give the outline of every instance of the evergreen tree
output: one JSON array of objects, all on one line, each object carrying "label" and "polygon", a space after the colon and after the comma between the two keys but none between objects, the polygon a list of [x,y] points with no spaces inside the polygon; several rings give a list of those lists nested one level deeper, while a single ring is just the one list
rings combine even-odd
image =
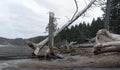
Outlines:
[{"label": "evergreen tree", "polygon": [[111,12],[110,19],[110,29],[113,33],[117,33],[120,34],[120,0],[112,0],[112,5],[111,10],[110,14]]},{"label": "evergreen tree", "polygon": [[99,29],[103,29],[103,22],[104,24],[103,19],[102,21],[99,17],[97,20],[93,19],[90,30],[91,30],[91,34],[90,32],[91,36],[91,37],[95,37],[97,32]]},{"label": "evergreen tree", "polygon": [[75,41],[78,43],[82,43],[86,42],[89,38],[95,37],[96,33],[98,30],[103,28],[103,22],[99,17],[96,21],[94,18],[91,24],[91,25],[84,22],[83,23],[79,23],[79,25],[72,26],[69,28],[67,28],[60,33],[55,39],[56,41],[54,42],[59,42],[67,40],[68,42]]}]

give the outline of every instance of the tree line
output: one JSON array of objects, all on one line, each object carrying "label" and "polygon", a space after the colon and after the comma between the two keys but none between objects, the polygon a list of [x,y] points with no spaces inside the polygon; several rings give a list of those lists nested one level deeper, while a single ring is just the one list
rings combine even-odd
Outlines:
[{"label": "tree line", "polygon": [[112,0],[112,4],[111,2],[112,5],[111,6],[110,17],[109,21],[110,19],[110,26],[109,24],[110,28],[110,31],[114,33],[120,34],[120,0]]},{"label": "tree line", "polygon": [[79,23],[79,25],[72,26],[69,28],[67,28],[60,33],[55,39],[56,41],[54,42],[57,42],[67,40],[68,42],[75,41],[78,43],[82,43],[87,41],[92,38],[95,37],[96,33],[98,30],[103,28],[104,26],[103,20],[100,18],[95,19],[97,20],[93,19],[92,22],[93,23],[88,23],[82,22],[84,23]]}]

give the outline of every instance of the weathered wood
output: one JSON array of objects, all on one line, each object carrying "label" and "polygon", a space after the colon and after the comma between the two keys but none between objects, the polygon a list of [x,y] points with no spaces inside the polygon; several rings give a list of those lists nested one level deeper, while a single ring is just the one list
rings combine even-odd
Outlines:
[{"label": "weathered wood", "polygon": [[93,47],[94,45],[94,43],[87,43],[85,44],[80,44],[76,45],[76,47],[80,47],[85,48]]},{"label": "weathered wood", "polygon": [[109,46],[115,46],[120,47],[120,41],[112,41],[114,42],[110,42],[102,43],[102,48]]},{"label": "weathered wood", "polygon": [[116,52],[120,52],[120,46],[111,46],[103,48],[102,48],[98,51],[94,51],[94,54],[98,54],[105,53]]},{"label": "weathered wood", "polygon": [[72,48],[73,44],[78,43],[76,42],[70,42],[67,46],[66,44],[68,52],[71,48]]},{"label": "weathered wood", "polygon": [[113,52],[120,52],[120,35],[111,33],[107,30],[106,29],[102,29],[98,31],[96,37],[96,45],[94,47],[94,52],[95,54],[98,53]]},{"label": "weathered wood", "polygon": [[107,0],[106,8],[106,12],[105,16],[104,25],[105,29],[109,30],[109,25],[110,17],[111,5],[111,1],[113,0]]},{"label": "weathered wood", "polygon": [[54,27],[54,19],[55,21],[54,17],[54,13],[53,12],[49,12],[49,42],[48,43],[51,49],[54,45],[54,35],[53,35],[55,30]]},{"label": "weathered wood", "polygon": [[[66,24],[62,26],[59,30],[55,31],[54,36],[55,37],[56,36],[63,30],[70,25],[76,20],[84,13],[87,11],[96,0],[92,0],[82,11],[78,12],[78,14],[74,17],[72,18],[74,19],[69,20]],[[40,50],[45,46],[42,45],[45,45],[48,41],[48,37],[44,39],[44,40],[37,44],[33,44],[32,46],[36,46],[37,48],[36,50],[35,48],[34,54],[37,55],[38,55]],[[28,46],[29,46],[29,45],[28,44]]]},{"label": "weathered wood", "polygon": [[67,52],[68,53],[69,51],[69,54],[72,49],[73,49],[74,45],[76,42],[70,42],[70,44],[67,40],[65,41],[64,42],[60,47],[59,50],[61,53],[66,53]]},{"label": "weathered wood", "polygon": [[54,46],[54,35],[53,35],[55,30],[54,27],[54,20],[55,22],[54,13],[53,12],[49,12],[49,28],[48,26],[49,30],[49,35],[48,48],[49,46],[47,53],[46,51],[46,56],[50,56],[48,57],[52,56],[55,56],[53,48]]}]

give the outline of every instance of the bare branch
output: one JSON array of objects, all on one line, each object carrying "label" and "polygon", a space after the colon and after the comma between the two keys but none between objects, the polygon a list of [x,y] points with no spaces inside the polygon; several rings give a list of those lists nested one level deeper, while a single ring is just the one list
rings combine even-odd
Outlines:
[{"label": "bare branch", "polygon": [[76,15],[78,11],[78,5],[76,0],[74,0],[76,6],[76,10],[72,18],[71,17],[71,21]]},{"label": "bare branch", "polygon": [[70,21],[70,20],[66,15],[65,17]]},{"label": "bare branch", "polygon": [[100,7],[104,5],[105,5],[105,1],[103,0],[98,0],[94,3],[94,7]]}]

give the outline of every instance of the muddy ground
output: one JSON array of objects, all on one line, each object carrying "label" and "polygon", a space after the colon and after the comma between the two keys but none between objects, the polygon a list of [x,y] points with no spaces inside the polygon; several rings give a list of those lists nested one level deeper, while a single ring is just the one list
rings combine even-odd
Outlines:
[{"label": "muddy ground", "polygon": [[[29,48],[23,47],[0,47],[0,70],[102,70],[100,69],[105,70],[119,70],[120,64],[120,53],[105,53],[103,54],[95,55],[92,53],[93,49],[91,48],[76,48],[74,49],[75,51],[71,53],[62,54],[61,56],[65,58],[61,59],[52,59],[48,60],[36,58],[32,57],[32,51],[34,51]],[[12,59],[11,57],[12,55]]]}]

